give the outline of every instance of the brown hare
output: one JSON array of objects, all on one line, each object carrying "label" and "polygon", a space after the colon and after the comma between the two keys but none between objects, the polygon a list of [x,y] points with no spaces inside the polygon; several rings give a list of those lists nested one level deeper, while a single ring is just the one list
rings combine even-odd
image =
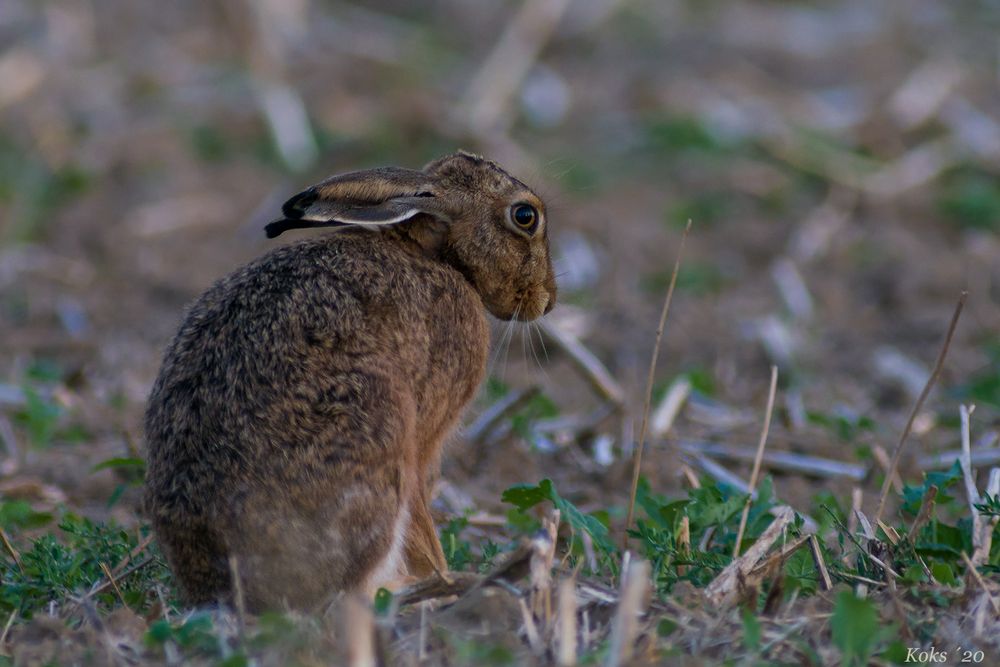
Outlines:
[{"label": "brown hare", "polygon": [[549,255],[546,209],[538,196],[494,162],[461,151],[432,162],[421,170],[381,168],[335,176],[291,198],[283,207],[284,218],[266,226],[269,238],[294,228],[341,227],[337,232],[280,247],[219,281],[194,303],[167,351],[148,403],[145,423],[148,463],[144,504],[164,554],[188,601],[197,604],[229,599],[235,570],[251,610],[273,607],[315,608],[339,590],[367,594],[405,578],[427,576],[448,567],[428,508],[444,442],[483,378],[490,337],[483,307],[499,319],[531,320],[549,312],[556,300],[556,287]]}]

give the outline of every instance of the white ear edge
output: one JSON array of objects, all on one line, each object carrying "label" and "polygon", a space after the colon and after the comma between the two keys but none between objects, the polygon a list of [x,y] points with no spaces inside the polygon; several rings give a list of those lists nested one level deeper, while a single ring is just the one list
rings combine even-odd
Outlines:
[{"label": "white ear edge", "polygon": [[347,225],[353,225],[369,229],[377,229],[384,226],[402,222],[422,212],[416,208],[411,208],[391,218],[374,222],[370,220],[358,220],[342,214],[333,216],[315,217],[309,216],[307,212],[301,219],[306,221],[317,222],[338,222]]}]

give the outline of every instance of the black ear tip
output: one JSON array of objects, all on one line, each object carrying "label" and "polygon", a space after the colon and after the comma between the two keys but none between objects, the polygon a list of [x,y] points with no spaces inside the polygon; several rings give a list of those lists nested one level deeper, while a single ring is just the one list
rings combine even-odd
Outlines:
[{"label": "black ear tip", "polygon": [[288,220],[276,220],[266,225],[265,229],[266,236],[269,240],[275,238],[288,229]]},{"label": "black ear tip", "polygon": [[284,203],[282,207],[282,213],[288,218],[297,219],[302,217],[306,209],[317,200],[318,194],[313,187],[297,194]]}]

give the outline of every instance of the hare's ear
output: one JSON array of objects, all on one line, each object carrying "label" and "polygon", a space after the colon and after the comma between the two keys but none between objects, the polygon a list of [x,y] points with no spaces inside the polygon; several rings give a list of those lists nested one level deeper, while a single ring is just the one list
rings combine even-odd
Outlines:
[{"label": "hare's ear", "polygon": [[359,226],[372,229],[405,221],[419,214],[427,214],[446,221],[449,217],[445,205],[435,196],[435,183],[433,177],[418,171],[394,168],[381,168],[333,177],[292,197],[282,207],[283,218],[270,223],[265,227],[268,238],[273,238],[290,229],[320,227]]}]

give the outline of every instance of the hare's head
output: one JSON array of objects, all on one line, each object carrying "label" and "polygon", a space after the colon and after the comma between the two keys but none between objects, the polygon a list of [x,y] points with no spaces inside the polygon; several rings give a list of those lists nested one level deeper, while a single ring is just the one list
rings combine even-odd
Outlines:
[{"label": "hare's head", "polygon": [[396,168],[380,168],[332,177],[290,199],[282,208],[285,218],[267,225],[267,235],[273,238],[287,229],[330,226],[355,226],[379,230],[392,230],[412,238],[463,274],[480,294],[488,310],[500,319],[532,320],[550,311],[556,301],[556,287],[548,246],[548,223],[544,204],[536,194],[494,162],[464,151],[431,162],[421,171]]}]

